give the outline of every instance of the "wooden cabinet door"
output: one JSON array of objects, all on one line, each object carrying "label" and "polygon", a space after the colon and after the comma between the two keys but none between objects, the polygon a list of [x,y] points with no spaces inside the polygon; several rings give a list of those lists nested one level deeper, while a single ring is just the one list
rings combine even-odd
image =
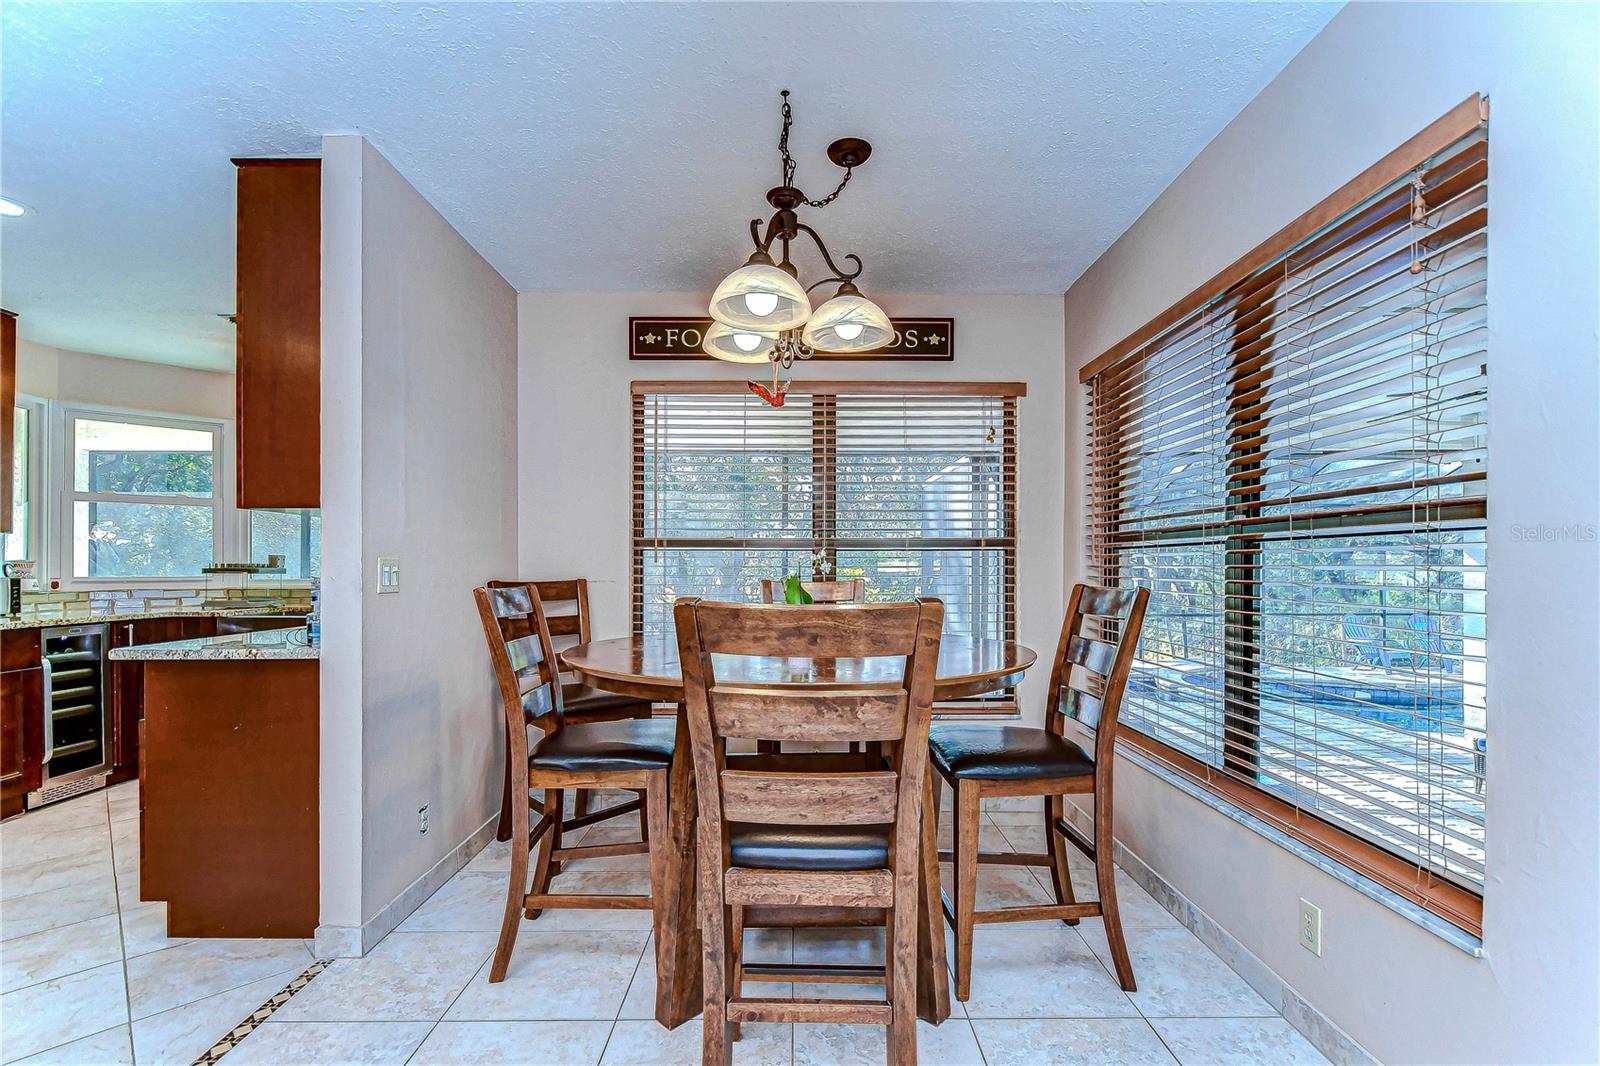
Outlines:
[{"label": "wooden cabinet door", "polygon": [[[108,689],[112,703],[107,716],[113,724],[113,783],[134,778],[138,775],[139,757],[139,724],[143,718],[143,663],[136,661],[112,661],[108,663],[111,673]],[[169,617],[112,623],[111,644],[113,648],[178,640],[203,635],[208,622],[214,634],[214,619],[208,617]]]},{"label": "wooden cabinet door", "polygon": [[26,794],[42,784],[44,703],[39,651],[39,629],[0,631],[0,817],[8,817],[23,811]]},{"label": "wooden cabinet door", "polygon": [[237,366],[236,371],[237,507],[242,508],[317,508],[320,495],[320,159],[237,159]]},{"label": "wooden cabinet door", "polygon": [[15,461],[14,448],[14,410],[16,390],[16,321],[14,313],[0,311],[0,532],[13,532],[10,528],[13,508],[12,493],[12,472]]}]

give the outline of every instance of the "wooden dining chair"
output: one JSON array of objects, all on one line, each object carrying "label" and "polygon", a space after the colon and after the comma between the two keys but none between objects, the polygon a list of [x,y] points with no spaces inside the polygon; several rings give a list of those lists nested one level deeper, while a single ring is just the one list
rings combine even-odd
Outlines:
[{"label": "wooden dining chair", "polygon": [[[479,587],[473,591],[502,699],[513,797],[511,867],[504,917],[488,980],[503,981],[523,915],[535,920],[545,908],[652,909],[657,944],[661,944],[667,914],[661,889],[667,862],[668,774],[674,750],[675,722],[668,718],[567,723],[556,657],[536,585],[526,583]],[[563,820],[564,790],[573,788],[637,790],[644,798],[626,806],[641,807],[641,841],[567,847],[562,837],[582,819]],[[650,856],[652,893],[645,895],[558,894],[549,892],[550,880],[562,861],[647,852]],[[528,880],[530,853],[538,846],[530,891]],[[532,800],[533,789],[543,789],[543,803]],[[617,813],[610,811],[589,816],[591,821]],[[530,728],[541,735],[530,745]]]},{"label": "wooden dining chair", "polygon": [[[860,604],[866,602],[866,587],[864,578],[842,581],[802,581],[801,585],[812,597],[815,604]],[[762,602],[768,604],[785,604],[785,580],[762,579]]]},{"label": "wooden dining chair", "polygon": [[[916,966],[920,846],[935,847],[931,819],[923,826],[928,730],[944,607],[939,600],[872,606],[760,606],[679,599],[674,611],[698,799],[698,904],[704,956],[704,1063],[726,1065],[739,1023],[761,1021],[878,1023],[888,1025],[888,1061],[903,1066],[916,1061]],[[744,964],[742,944],[746,908],[759,906],[874,908],[885,912],[886,947],[883,967],[818,967],[811,981],[883,983],[882,1000],[745,998],[745,980],[784,979]],[[778,657],[798,655],[812,657],[905,656],[904,676],[882,683],[851,685],[721,682],[715,672],[713,656]],[[731,739],[882,742],[889,748],[886,762],[873,769],[802,757],[764,763],[761,756],[728,757],[725,743]]]},{"label": "wooden dining chair", "polygon": [[[1113,856],[1112,773],[1119,711],[1146,610],[1148,589],[1099,588],[1078,584],[1071,593],[1050,676],[1044,728],[942,724],[930,730],[930,749],[935,773],[955,788],[954,878],[955,902],[945,913],[955,930],[956,997],[964,1002],[970,995],[974,926],[979,924],[1059,918],[1071,925],[1083,917],[1101,916],[1120,987],[1132,993],[1136,985],[1118,914]],[[980,812],[984,797],[1046,797],[1044,820],[1047,853],[993,854],[978,852]],[[1045,866],[1050,869],[1056,904],[976,911],[978,863]],[[1065,841],[1074,844],[1094,862],[1099,900],[1076,901],[1066,861]],[[1065,795],[1090,795],[1093,807],[1093,840],[1087,839],[1065,816]]]},{"label": "wooden dining chair", "polygon": [[[842,581],[802,581],[801,585],[812,596],[814,604],[862,604],[866,602],[866,587],[864,578]],[[784,580],[762,579],[762,602],[768,604],[786,604]],[[775,742],[762,742],[757,746],[760,753],[771,754],[781,751],[781,745]],[[859,753],[866,750],[862,744],[851,743],[849,750]]]},{"label": "wooden dining chair", "polygon": [[[567,645],[588,644],[592,639],[587,579],[578,578],[531,582],[538,593],[553,643],[566,639]],[[565,722],[569,724],[651,717],[652,705],[650,701],[608,692],[574,681],[564,681],[562,687]],[[601,812],[602,818],[588,819],[591,789],[575,789],[572,820],[565,827],[570,830],[635,810],[631,805],[617,806]],[[497,840],[509,840],[511,835],[511,769],[508,752],[501,812],[496,834]],[[485,587],[492,589],[516,587],[531,583],[513,580],[490,580]]]}]

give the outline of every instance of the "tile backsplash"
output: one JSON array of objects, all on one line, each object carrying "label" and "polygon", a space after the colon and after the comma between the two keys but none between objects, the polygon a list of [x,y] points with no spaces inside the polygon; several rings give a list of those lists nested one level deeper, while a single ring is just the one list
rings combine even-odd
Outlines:
[{"label": "tile backsplash", "polygon": [[208,601],[225,600],[273,600],[287,607],[310,608],[311,589],[304,585],[275,585],[267,583],[253,583],[247,587],[199,587],[176,584],[159,588],[145,587],[138,588],[35,592],[25,591],[22,596],[24,608],[69,611],[75,608],[115,612],[135,612],[199,606]]}]

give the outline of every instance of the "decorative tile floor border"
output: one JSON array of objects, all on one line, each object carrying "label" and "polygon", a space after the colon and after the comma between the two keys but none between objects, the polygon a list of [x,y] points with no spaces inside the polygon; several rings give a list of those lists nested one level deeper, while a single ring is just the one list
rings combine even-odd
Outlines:
[{"label": "decorative tile floor border", "polygon": [[298,975],[226,1034],[194,1062],[192,1066],[209,1066],[219,1061],[330,965],[331,960],[319,960]]}]

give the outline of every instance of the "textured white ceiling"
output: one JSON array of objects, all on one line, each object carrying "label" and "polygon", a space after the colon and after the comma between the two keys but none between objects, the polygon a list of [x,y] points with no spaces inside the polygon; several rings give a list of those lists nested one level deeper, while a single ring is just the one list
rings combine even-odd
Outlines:
[{"label": "textured white ceiling", "polygon": [[776,181],[777,89],[793,89],[798,185],[818,198],[839,176],[822,149],[844,134],[869,137],[875,154],[830,209],[805,212],[839,255],[853,250],[865,258],[864,291],[1061,293],[1330,18],[1337,3],[1031,4],[40,4],[9,1],[3,6],[0,191],[35,208],[35,216],[0,222],[0,302],[20,313],[23,336],[59,346],[193,366],[231,367],[232,329],[215,315],[233,310],[233,155],[316,154],[324,132],[363,132],[518,290],[707,290],[748,253],[747,220],[767,211],[762,195]]}]

